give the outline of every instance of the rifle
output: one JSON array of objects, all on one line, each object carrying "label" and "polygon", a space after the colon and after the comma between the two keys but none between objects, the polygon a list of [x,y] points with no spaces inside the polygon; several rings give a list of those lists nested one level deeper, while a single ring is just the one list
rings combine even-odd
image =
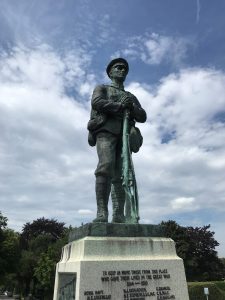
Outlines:
[{"label": "rifle", "polygon": [[130,112],[127,108],[124,112],[123,123],[123,132],[122,155],[122,184],[124,188],[125,192],[125,211],[126,223],[138,223],[139,219],[139,212],[138,193],[135,175],[130,147],[129,136],[129,116]]}]

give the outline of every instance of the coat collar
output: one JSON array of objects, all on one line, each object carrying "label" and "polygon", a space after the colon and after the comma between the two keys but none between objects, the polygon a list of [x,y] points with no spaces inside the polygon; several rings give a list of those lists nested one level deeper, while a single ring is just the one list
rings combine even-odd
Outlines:
[{"label": "coat collar", "polygon": [[120,90],[124,91],[124,85],[119,85],[115,83],[112,82],[110,85],[110,86]]}]

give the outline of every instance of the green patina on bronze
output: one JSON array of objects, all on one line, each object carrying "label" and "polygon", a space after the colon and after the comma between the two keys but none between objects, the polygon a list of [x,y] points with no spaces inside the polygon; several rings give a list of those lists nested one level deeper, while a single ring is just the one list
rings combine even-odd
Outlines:
[{"label": "green patina on bronze", "polygon": [[125,213],[126,223],[138,223],[139,219],[139,204],[138,193],[135,175],[132,159],[130,145],[130,140],[129,135],[130,131],[129,124],[129,112],[127,108],[124,112],[123,125],[123,135],[122,158],[122,184],[125,191]]},{"label": "green patina on bronze", "polygon": [[111,61],[107,67],[106,71],[112,82],[110,85],[100,85],[95,88],[92,97],[92,104],[91,117],[88,123],[89,136],[88,141],[91,146],[96,146],[99,160],[97,168],[95,172],[96,178],[97,217],[92,221],[95,223],[108,223],[108,202],[110,193],[111,193],[113,212],[112,223],[138,223],[139,218],[138,199],[138,195],[136,182],[131,153],[138,151],[142,143],[142,137],[139,130],[135,125],[136,122],[146,122],[146,113],[135,96],[129,92],[125,91],[123,84],[126,78],[129,68],[127,61],[122,58],[118,58]]},{"label": "green patina on bronze", "polygon": [[95,237],[165,237],[164,227],[160,225],[142,224],[130,224],[96,223],[89,223],[77,228],[73,229],[70,233],[69,238],[69,242],[90,236]]}]

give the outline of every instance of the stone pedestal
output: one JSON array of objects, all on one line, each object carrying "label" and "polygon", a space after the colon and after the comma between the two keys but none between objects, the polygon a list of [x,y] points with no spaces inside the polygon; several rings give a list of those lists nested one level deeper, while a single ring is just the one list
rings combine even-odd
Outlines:
[{"label": "stone pedestal", "polygon": [[[164,300],[168,299],[189,300],[183,264],[183,261],[176,254],[174,243],[172,239],[161,237],[148,237],[144,236],[140,237],[102,236],[95,236],[95,228],[90,225],[89,230],[80,229],[81,235],[77,234],[77,240],[72,241],[63,248],[61,261],[57,264],[54,295],[54,300],[70,300],[74,299],[79,300],[98,300],[102,299],[121,300]],[[137,233],[144,235],[152,231],[154,236],[160,229],[149,224],[144,226],[153,226],[152,228],[139,225],[135,225]],[[129,229],[120,224],[120,229],[129,235]],[[105,229],[108,225],[100,225],[96,227]],[[87,236],[78,238],[84,234]]]}]

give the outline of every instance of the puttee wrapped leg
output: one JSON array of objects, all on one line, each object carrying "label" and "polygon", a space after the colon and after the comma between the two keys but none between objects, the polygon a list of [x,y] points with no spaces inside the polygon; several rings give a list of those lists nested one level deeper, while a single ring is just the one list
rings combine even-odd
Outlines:
[{"label": "puttee wrapped leg", "polygon": [[114,182],[112,183],[111,194],[112,201],[113,213],[112,223],[125,223],[124,209],[125,199],[125,192],[121,181],[119,182]]},{"label": "puttee wrapped leg", "polygon": [[96,223],[98,222],[102,222],[107,223],[108,221],[108,203],[111,185],[111,179],[104,176],[97,176],[96,179],[96,191],[97,211],[97,217],[92,221]]}]

